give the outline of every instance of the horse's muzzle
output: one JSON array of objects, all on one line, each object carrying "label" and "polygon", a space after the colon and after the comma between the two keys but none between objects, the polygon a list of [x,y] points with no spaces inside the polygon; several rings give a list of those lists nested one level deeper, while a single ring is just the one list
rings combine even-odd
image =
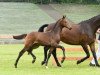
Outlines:
[{"label": "horse's muzzle", "polygon": [[72,28],[69,28],[70,31]]}]

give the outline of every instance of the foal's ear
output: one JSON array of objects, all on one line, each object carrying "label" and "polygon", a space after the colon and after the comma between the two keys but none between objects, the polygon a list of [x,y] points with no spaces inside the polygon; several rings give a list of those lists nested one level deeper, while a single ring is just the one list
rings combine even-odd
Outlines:
[{"label": "foal's ear", "polygon": [[64,14],[62,19],[65,19],[66,18],[66,14],[65,16]]}]

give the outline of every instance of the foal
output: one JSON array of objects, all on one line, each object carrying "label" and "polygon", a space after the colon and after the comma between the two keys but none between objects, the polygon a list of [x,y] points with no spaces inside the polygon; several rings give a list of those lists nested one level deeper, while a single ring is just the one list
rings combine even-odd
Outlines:
[{"label": "foal", "polygon": [[17,68],[17,65],[20,58],[26,51],[30,54],[31,54],[31,55],[33,58],[33,62],[34,62],[36,58],[34,54],[32,53],[32,49],[38,48],[40,45],[43,46],[49,46],[50,48],[48,55],[48,57],[46,61],[45,65],[47,68],[48,61],[50,57],[52,52],[54,49],[55,48],[61,48],[63,52],[63,54],[62,63],[65,59],[65,50],[63,46],[59,45],[60,39],[60,33],[63,27],[65,27],[69,29],[71,29],[71,26],[68,25],[66,19],[66,18],[64,15],[63,18],[59,19],[56,23],[53,29],[49,32],[32,32],[28,34],[27,35],[25,38],[25,44],[24,48],[20,51],[19,55],[15,63],[15,68]]}]

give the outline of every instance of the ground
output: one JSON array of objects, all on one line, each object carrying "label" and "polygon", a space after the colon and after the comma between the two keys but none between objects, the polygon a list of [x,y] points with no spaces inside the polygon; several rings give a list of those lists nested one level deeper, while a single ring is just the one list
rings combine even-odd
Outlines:
[{"label": "ground", "polygon": [[[32,57],[30,55],[29,56],[27,52],[23,55],[19,62],[18,67],[19,68],[15,68],[14,65],[14,64],[19,52],[23,47],[23,45],[21,44],[12,44],[10,45],[0,45],[0,74],[3,75],[23,75],[21,74],[28,75],[41,75],[39,74],[44,75],[64,75],[66,74],[71,75],[75,74],[73,75],[82,75],[84,72],[84,75],[95,75],[93,74],[98,75],[100,73],[99,70],[99,68],[97,67],[91,67],[89,66],[90,60],[87,60],[82,63],[78,65],[76,63],[77,60],[66,60],[62,65],[61,63],[62,67],[61,68],[57,67],[53,62],[54,61],[52,56],[51,58],[50,58],[48,66],[50,68],[46,69],[45,66],[41,66],[41,62],[43,59],[43,47],[39,47],[38,49],[33,50],[33,52],[36,56],[37,58],[35,63],[34,64],[30,63],[32,62]],[[85,56],[85,53],[84,52],[79,50],[77,51],[72,50],[68,50],[67,52],[66,50],[66,56],[68,57],[72,57],[70,56],[75,57],[73,56],[78,57],[80,56],[81,57]],[[80,49],[82,48],[79,46],[74,46],[66,45],[62,45],[65,47],[69,49],[69,48],[72,49],[70,48],[74,49],[72,48],[76,49],[79,48],[77,49],[81,48]],[[58,57],[61,56],[62,56],[62,51],[57,50],[59,51],[57,51]]]},{"label": "ground", "polygon": [[[0,34],[16,34],[28,33],[32,31],[37,31],[40,26],[46,23],[51,23],[56,21],[60,16],[65,15],[72,21],[76,23],[80,23],[79,22],[90,18],[96,15],[100,14],[100,5],[86,5],[68,4],[61,4],[63,5],[57,4],[51,4],[45,9],[39,8],[42,7],[31,3],[6,3],[1,2],[0,5]],[[45,66],[41,66],[41,62],[43,59],[43,47],[39,47],[38,49],[34,50],[33,51],[37,58],[35,63],[34,64],[30,63],[32,62],[32,57],[26,53],[23,55],[19,62],[17,70],[14,66],[15,61],[18,55],[18,54],[23,47],[23,44],[8,44],[4,45],[0,45],[0,75],[41,75],[66,75],[64,74],[71,75],[92,75],[99,75],[100,73],[100,68],[96,67],[90,67],[89,64],[91,60],[87,60],[77,66],[76,61],[79,60],[75,58],[79,57],[83,57],[86,55],[80,46],[76,46],[70,45],[62,44],[66,49],[66,56],[67,58],[72,57],[76,59],[65,59],[67,60],[63,63],[61,68],[57,67],[54,62],[53,57],[51,57],[48,66],[50,68],[46,69]],[[58,58],[62,56],[62,51],[58,50],[57,52]],[[0,40],[4,41],[4,40],[8,41],[9,39],[8,40],[4,39],[0,39]],[[43,5],[43,7],[44,7],[48,5]],[[97,46],[96,44],[96,48],[97,50]],[[9,40],[12,41],[12,39]],[[91,56],[92,58],[92,55]]]}]

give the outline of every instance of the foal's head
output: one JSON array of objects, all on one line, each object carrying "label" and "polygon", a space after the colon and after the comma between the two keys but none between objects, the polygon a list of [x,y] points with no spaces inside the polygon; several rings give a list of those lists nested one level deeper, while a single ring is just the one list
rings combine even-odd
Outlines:
[{"label": "foal's head", "polygon": [[71,25],[69,25],[66,19],[66,16],[62,16],[64,17],[58,21],[60,21],[59,24],[63,27],[65,27],[71,30],[71,28],[72,30]]}]

